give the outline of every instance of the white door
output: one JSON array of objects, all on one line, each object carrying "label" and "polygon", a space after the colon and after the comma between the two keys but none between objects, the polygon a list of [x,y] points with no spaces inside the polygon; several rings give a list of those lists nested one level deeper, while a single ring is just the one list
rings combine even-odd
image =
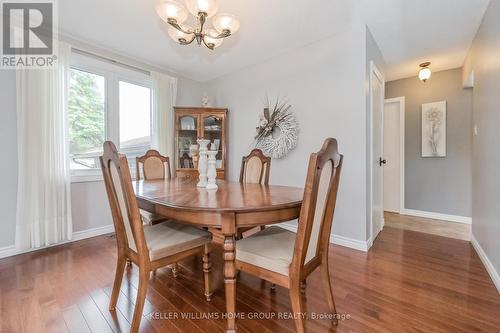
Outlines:
[{"label": "white door", "polygon": [[400,163],[401,149],[401,133],[400,129],[402,117],[401,112],[401,99],[390,99],[385,101],[384,113],[383,138],[384,141],[383,146],[384,156],[386,163],[383,168],[383,203],[384,211],[399,213],[401,209],[400,204],[400,195],[401,167]]},{"label": "white door", "polygon": [[383,161],[383,118],[384,96],[384,80],[382,75],[372,63],[371,69],[370,82],[372,129],[372,202],[372,231],[371,239],[373,242],[383,227],[383,163],[380,161]]}]

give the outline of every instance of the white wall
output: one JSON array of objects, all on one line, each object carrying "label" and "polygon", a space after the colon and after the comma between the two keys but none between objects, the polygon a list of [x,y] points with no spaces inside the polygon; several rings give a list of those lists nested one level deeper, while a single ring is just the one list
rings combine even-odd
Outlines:
[{"label": "white wall", "polygon": [[344,155],[344,165],[333,229],[335,234],[362,242],[366,241],[366,116],[364,83],[365,79],[365,26],[359,22],[355,22],[350,26],[333,36],[287,53],[267,61],[208,82],[208,90],[216,105],[229,108],[229,179],[237,180],[240,167],[241,157],[251,151],[258,115],[262,110],[266,94],[272,99],[278,96],[287,97],[297,115],[300,126],[299,145],[285,159],[272,161],[271,174],[271,183],[304,187],[308,159],[310,154],[319,150],[325,138],[333,137],[338,139],[340,152]]},{"label": "white wall", "polygon": [[17,126],[16,109],[15,76],[15,71],[11,70],[0,70],[0,115],[2,120],[0,122],[0,143],[2,160],[0,164],[0,175],[2,175],[2,186],[0,186],[0,221],[0,248],[12,245],[14,240],[17,194]]},{"label": "white wall", "polygon": [[500,243],[499,239],[500,231],[500,178],[499,174],[500,152],[498,145],[500,141],[500,96],[499,92],[500,80],[500,1],[491,1],[490,5],[473,43],[470,56],[471,66],[465,70],[473,69],[474,77],[473,100],[473,121],[478,127],[478,136],[473,136],[472,195],[472,233],[480,248],[479,252],[500,292]]}]

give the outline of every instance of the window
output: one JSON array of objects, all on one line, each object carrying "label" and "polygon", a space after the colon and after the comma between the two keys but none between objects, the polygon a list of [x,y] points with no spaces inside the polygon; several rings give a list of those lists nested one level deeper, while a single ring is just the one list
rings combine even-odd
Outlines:
[{"label": "window", "polygon": [[99,167],[99,162],[96,158],[102,151],[102,146],[106,136],[105,97],[105,77],[76,69],[71,69],[70,74],[70,82],[68,104],[68,116],[71,160],[70,169],[75,170],[95,169]]},{"label": "window", "polygon": [[119,81],[119,111],[120,121],[119,130],[121,151],[129,156],[129,162],[131,166],[135,167],[135,157],[143,155],[147,149],[151,146],[151,90],[150,88],[123,81]]},{"label": "window", "polygon": [[132,175],[135,176],[135,157],[143,154],[151,147],[151,84],[149,75],[90,57],[75,53],[72,56],[70,76],[68,107],[70,166],[73,181],[81,181],[101,179],[99,156],[102,156],[102,146],[105,140],[111,140],[116,144],[119,151],[127,155]]}]

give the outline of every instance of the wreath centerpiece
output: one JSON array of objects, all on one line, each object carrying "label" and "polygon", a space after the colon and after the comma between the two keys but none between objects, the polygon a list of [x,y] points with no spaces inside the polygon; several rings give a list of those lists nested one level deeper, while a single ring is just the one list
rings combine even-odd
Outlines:
[{"label": "wreath centerpiece", "polygon": [[280,101],[278,98],[272,108],[268,99],[263,112],[259,116],[259,123],[256,129],[257,133],[255,137],[256,147],[262,150],[264,154],[273,158],[280,159],[284,157],[297,146],[298,141],[299,125],[295,114],[290,110],[292,106],[286,101]]}]

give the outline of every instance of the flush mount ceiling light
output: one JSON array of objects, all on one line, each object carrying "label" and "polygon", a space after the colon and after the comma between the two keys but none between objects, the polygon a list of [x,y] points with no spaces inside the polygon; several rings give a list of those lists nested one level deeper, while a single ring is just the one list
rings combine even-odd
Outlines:
[{"label": "flush mount ceiling light", "polygon": [[431,63],[429,62],[424,62],[419,65],[421,69],[420,68],[419,75],[419,79],[424,82],[426,82],[431,76],[431,71],[429,67]]},{"label": "flush mount ceiling light", "polygon": [[[156,10],[161,19],[170,25],[168,29],[169,36],[175,41],[182,45],[190,45],[195,39],[198,45],[203,45],[212,50],[221,45],[224,39],[232,35],[238,30],[240,25],[238,20],[233,16],[229,14],[219,14],[215,15],[218,9],[218,0],[185,0],[187,9],[179,2],[172,0],[163,1],[157,5]],[[195,28],[183,23],[188,19],[188,11],[197,19],[197,27]],[[211,18],[212,24],[214,29],[204,29],[208,18]]]}]

